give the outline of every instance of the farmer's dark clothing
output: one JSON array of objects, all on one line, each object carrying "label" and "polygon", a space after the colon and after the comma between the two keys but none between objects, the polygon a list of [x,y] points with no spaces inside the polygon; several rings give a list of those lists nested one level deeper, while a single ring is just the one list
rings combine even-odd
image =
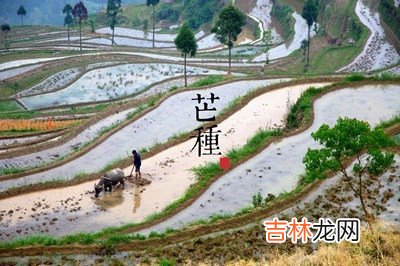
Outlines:
[{"label": "farmer's dark clothing", "polygon": [[138,172],[140,171],[141,161],[141,157],[139,153],[135,153],[137,154],[134,154],[133,159],[133,163],[135,167],[135,171]]}]

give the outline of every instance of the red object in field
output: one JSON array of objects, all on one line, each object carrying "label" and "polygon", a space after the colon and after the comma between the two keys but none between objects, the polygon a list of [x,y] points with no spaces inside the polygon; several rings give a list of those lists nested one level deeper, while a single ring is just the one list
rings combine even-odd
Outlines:
[{"label": "red object in field", "polygon": [[224,170],[229,170],[231,166],[231,163],[229,158],[227,157],[221,157],[220,160],[220,168]]}]

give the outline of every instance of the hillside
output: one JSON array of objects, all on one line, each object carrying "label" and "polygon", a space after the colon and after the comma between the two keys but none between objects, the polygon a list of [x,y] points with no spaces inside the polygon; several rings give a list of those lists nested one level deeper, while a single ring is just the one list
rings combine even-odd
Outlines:
[{"label": "hillside", "polygon": [[[0,17],[0,23],[6,23],[20,25],[21,21],[17,14],[17,10],[21,4],[25,7],[27,14],[24,20],[25,24],[32,25],[54,25],[59,26],[64,24],[64,17],[62,13],[62,8],[68,3],[72,5],[79,1],[65,0],[42,0],[38,1],[26,0],[20,0],[16,1],[10,0],[1,0]],[[85,0],[84,3],[87,7],[90,13],[96,13],[105,6],[106,6],[107,0]],[[144,3],[144,0],[124,0],[123,4],[133,4]]]}]

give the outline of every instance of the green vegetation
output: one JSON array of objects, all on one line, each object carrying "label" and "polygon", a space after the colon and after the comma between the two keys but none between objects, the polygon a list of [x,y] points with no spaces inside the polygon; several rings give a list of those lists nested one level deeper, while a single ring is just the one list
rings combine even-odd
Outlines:
[{"label": "green vegetation", "polygon": [[[320,0],[318,6],[318,21],[321,25],[318,30],[317,35],[314,37],[315,43],[322,44],[328,41],[328,45],[325,44],[310,52],[309,66],[304,69],[303,51],[299,50],[293,52],[288,58],[290,60],[284,70],[277,71],[273,69],[266,68],[266,74],[304,74],[304,70],[311,74],[324,74],[333,73],[337,70],[353,61],[362,51],[369,35],[369,31],[359,20],[355,12],[356,0],[348,0],[346,4],[336,5],[334,0]],[[307,59],[308,45],[307,47],[305,57]],[[350,28],[350,31],[345,30]]]},{"label": "green vegetation", "polygon": [[349,82],[354,82],[363,80],[367,79],[367,77],[361,74],[356,73],[354,74],[349,75],[344,78],[344,81]]},{"label": "green vegetation", "polygon": [[278,1],[276,1],[272,8],[271,13],[272,16],[278,20],[278,21],[282,26],[284,31],[284,35],[283,36],[286,40],[291,38],[294,34],[294,27],[295,21],[292,15],[294,11],[292,7]]},{"label": "green vegetation", "polygon": [[86,21],[88,18],[88,13],[87,9],[83,3],[84,2],[78,2],[74,7],[72,11],[72,14],[75,19],[76,19],[79,26],[80,47],[80,51],[82,52],[82,23]]},{"label": "green vegetation", "polygon": [[211,22],[216,15],[221,11],[222,7],[221,1],[217,0],[193,0],[189,1],[184,1],[185,3],[183,9],[183,18],[188,22],[189,26],[193,29],[197,29],[204,24]]},{"label": "green vegetation", "polygon": [[[328,87],[318,88],[311,87],[302,93],[300,97],[295,104],[290,107],[289,112],[286,118],[286,129],[294,129],[306,124],[311,120],[312,114],[312,101],[317,95],[322,93],[327,90],[333,86],[326,86]],[[372,77],[368,77],[358,74],[352,74],[343,78],[343,83],[348,83],[366,80],[379,81],[391,80],[393,81],[400,80],[400,76],[394,75],[396,76],[388,75],[390,76],[381,75],[377,75]]]},{"label": "green vegetation", "polygon": [[270,29],[268,29],[265,33],[263,37],[263,42],[264,48],[263,46],[263,51],[266,55],[266,59],[265,63],[268,64],[269,64],[269,51],[271,48],[273,44],[273,38],[272,33]]},{"label": "green vegetation", "polygon": [[187,23],[184,23],[180,29],[178,34],[174,41],[177,49],[181,52],[184,58],[184,71],[185,87],[187,87],[187,73],[186,69],[187,63],[186,58],[187,60],[187,55],[189,55],[193,58],[196,54],[197,50],[197,46],[195,37],[193,33],[190,29]]},{"label": "green vegetation", "polygon": [[253,195],[252,201],[254,208],[259,207],[262,205],[262,197],[259,191],[257,194]]},{"label": "green vegetation", "polygon": [[64,19],[64,26],[67,25],[68,38],[68,42],[70,42],[70,30],[71,24],[72,26],[74,22],[72,16],[72,11],[73,9],[71,5],[70,4],[66,4],[62,10],[63,14],[67,14],[66,15]]},{"label": "green vegetation", "polygon": [[170,259],[163,258],[163,260],[162,258],[159,264],[161,266],[174,266],[175,264],[176,263],[172,260],[168,260]]},{"label": "green vegetation", "polygon": [[16,103],[15,101],[11,100],[0,100],[0,118],[2,113],[12,111],[20,111],[22,110],[21,106]]},{"label": "green vegetation", "polygon": [[[314,140],[324,147],[320,149],[309,149],[306,154],[303,160],[307,173],[311,176],[318,176],[326,177],[325,173],[329,170],[335,172],[340,171],[343,175],[346,182],[349,187],[360,200],[363,211],[368,223],[372,217],[365,203],[365,197],[368,197],[368,191],[364,189],[364,181],[367,177],[380,175],[389,169],[394,162],[394,154],[390,152],[383,152],[384,149],[395,145],[394,141],[384,133],[383,129],[371,129],[370,125],[366,122],[348,118],[339,118],[335,126],[331,127],[325,124],[320,127],[317,131],[311,134]],[[343,162],[347,159],[355,157],[357,160],[349,171]]]},{"label": "green vegetation", "polygon": [[238,9],[231,5],[229,5],[222,10],[218,17],[218,19],[213,28],[212,32],[216,34],[217,39],[223,44],[227,45],[229,50],[229,63],[228,74],[232,73],[231,72],[231,50],[235,41],[237,40],[237,38],[242,31],[243,27],[245,24],[245,15]]},{"label": "green vegetation", "polygon": [[380,3],[379,10],[385,23],[389,26],[396,35],[399,40],[400,38],[400,8],[396,8],[394,5],[394,0],[381,0]]},{"label": "green vegetation", "polygon": [[[366,27],[360,22],[358,17],[355,13],[356,0],[348,0],[343,2],[339,5],[333,0],[318,0],[319,21],[321,21],[321,27],[320,31],[321,35],[327,33],[328,33],[331,38],[341,40],[346,40],[346,38],[351,38],[355,41],[358,41],[361,35],[362,29]],[[351,30],[346,32],[346,28]]]},{"label": "green vegetation", "polygon": [[16,167],[14,168],[1,168],[0,171],[0,176],[4,175],[8,175],[20,173],[26,170],[27,169],[21,168]]},{"label": "green vegetation", "polygon": [[3,33],[4,37],[4,47],[7,51],[9,49],[8,34],[11,30],[11,28],[9,24],[5,23],[1,25],[1,29]]},{"label": "green vegetation", "polygon": [[400,115],[398,115],[386,121],[383,121],[379,123],[376,127],[378,129],[382,129],[389,128],[389,127],[394,125],[396,124],[400,124]]},{"label": "green vegetation", "polygon": [[241,159],[242,161],[245,157],[246,158],[252,154],[256,153],[260,148],[264,146],[266,142],[267,142],[273,137],[280,136],[282,131],[278,130],[260,130],[251,138],[250,138],[244,146],[238,149],[233,149],[228,152],[227,155],[231,160],[232,165],[238,164]]},{"label": "green vegetation", "polygon": [[27,14],[27,12],[24,7],[23,5],[20,5],[19,9],[17,11],[17,15],[21,17],[21,23],[22,27],[24,25],[23,21],[23,17]]},{"label": "green vegetation", "polygon": [[177,23],[179,19],[180,13],[178,9],[174,6],[170,4],[164,4],[162,8],[158,10],[157,15],[157,19],[160,20],[168,20],[172,23]]},{"label": "green vegetation", "polygon": [[[323,74],[334,73],[338,69],[350,63],[363,49],[366,41],[368,37],[368,30],[363,26],[359,40],[354,44],[345,44],[341,46],[329,46],[323,47],[316,51],[313,51],[310,57],[310,63],[307,73],[312,74]],[[299,59],[302,58],[302,51],[298,50],[290,54],[289,58],[294,58],[298,59],[285,70],[287,74],[303,74],[302,61]],[[279,71],[280,75],[285,72],[280,71]],[[266,72],[269,73],[277,73],[276,72]],[[322,38],[321,36],[316,38]]]},{"label": "green vegetation", "polygon": [[217,83],[222,82],[226,80],[226,76],[220,75],[210,75],[212,76],[208,76],[197,81],[190,85],[190,87],[199,87],[212,85]]},{"label": "green vegetation", "polygon": [[312,100],[317,94],[321,93],[324,89],[319,89],[311,87],[303,92],[298,100],[295,104],[291,106],[288,114],[286,120],[286,128],[290,129],[294,129],[299,127],[299,126],[308,122],[311,120],[312,110]]},{"label": "green vegetation", "polygon": [[309,66],[310,50],[310,41],[311,43],[310,34],[311,26],[315,23],[317,22],[318,12],[318,5],[316,1],[314,0],[306,0],[303,7],[302,13],[302,17],[306,20],[308,28],[308,39],[307,62],[306,66]]},{"label": "green vegetation", "polygon": [[[107,4],[107,8],[106,12],[107,16],[109,19],[109,24],[110,28],[112,31],[112,44],[110,45],[114,45],[114,35],[115,27],[117,24],[117,15],[122,11],[121,6],[121,0],[108,0]],[[92,31],[94,32],[94,27],[92,27]],[[91,20],[92,22],[94,21],[92,20]]]}]

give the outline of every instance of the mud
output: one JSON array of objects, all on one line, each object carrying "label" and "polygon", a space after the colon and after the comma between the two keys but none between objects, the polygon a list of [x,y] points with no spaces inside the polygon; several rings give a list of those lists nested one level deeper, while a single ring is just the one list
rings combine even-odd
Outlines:
[{"label": "mud", "polygon": [[[254,158],[239,166],[220,178],[197,200],[189,207],[162,223],[142,231],[143,234],[152,231],[163,231],[167,228],[178,228],[200,219],[206,219],[214,214],[234,213],[251,204],[251,197],[259,192],[263,195],[272,194],[277,195],[282,192],[292,190],[298,182],[299,174],[305,171],[302,160],[308,148],[314,148],[319,146],[311,137],[311,133],[315,131],[324,123],[331,125],[335,123],[338,117],[346,116],[367,121],[373,125],[390,118],[400,111],[399,105],[395,103],[400,101],[400,93],[399,86],[367,86],[356,89],[344,89],[330,93],[315,102],[315,118],[313,126],[301,134],[283,140],[270,146]],[[282,160],[285,160],[285,164],[281,164]]]}]

